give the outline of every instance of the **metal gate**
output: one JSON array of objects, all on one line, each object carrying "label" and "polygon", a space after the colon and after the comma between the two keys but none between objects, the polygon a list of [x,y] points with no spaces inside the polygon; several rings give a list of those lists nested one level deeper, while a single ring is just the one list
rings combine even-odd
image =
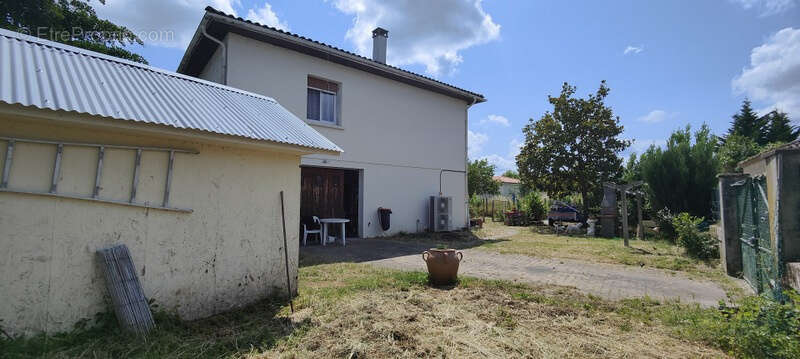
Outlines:
[{"label": "metal gate", "polygon": [[737,208],[741,249],[742,249],[743,273],[744,278],[753,288],[758,293],[766,292],[774,296],[780,296],[780,285],[776,249],[771,240],[768,202],[767,196],[766,180],[764,176],[756,178],[749,178],[734,184],[737,196]]}]

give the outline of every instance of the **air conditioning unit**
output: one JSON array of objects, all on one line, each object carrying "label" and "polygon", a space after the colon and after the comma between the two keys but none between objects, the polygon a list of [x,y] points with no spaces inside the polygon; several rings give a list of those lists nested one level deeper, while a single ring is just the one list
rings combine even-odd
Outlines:
[{"label": "air conditioning unit", "polygon": [[429,203],[429,231],[442,232],[451,230],[452,206],[452,197],[432,196],[431,195]]}]

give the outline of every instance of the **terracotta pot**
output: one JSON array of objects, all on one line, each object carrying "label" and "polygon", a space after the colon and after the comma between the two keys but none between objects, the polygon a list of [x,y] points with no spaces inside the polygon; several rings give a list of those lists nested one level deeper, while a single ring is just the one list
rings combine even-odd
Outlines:
[{"label": "terracotta pot", "polygon": [[429,274],[429,278],[433,285],[442,285],[453,284],[457,279],[457,275],[460,262],[464,254],[453,249],[431,249],[422,253],[423,260],[426,262]]}]

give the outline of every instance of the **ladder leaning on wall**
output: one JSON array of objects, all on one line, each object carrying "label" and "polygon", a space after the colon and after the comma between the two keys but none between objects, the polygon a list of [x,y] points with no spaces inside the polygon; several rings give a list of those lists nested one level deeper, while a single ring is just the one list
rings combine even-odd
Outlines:
[{"label": "ladder leaning on wall", "polygon": [[[76,199],[133,206],[191,213],[193,209],[172,207],[169,202],[172,183],[174,158],[176,153],[189,154],[198,154],[198,151],[169,148],[114,145],[65,142],[5,137],[0,137],[0,141],[6,141],[7,143],[0,184],[0,192],[6,192]],[[17,143],[29,143],[51,145],[56,146],[56,154],[54,160],[52,178],[48,192],[9,188],[9,184],[15,149]],[[91,196],[85,196],[58,192],[58,186],[61,172],[62,158],[65,146],[92,147],[97,149],[96,172]],[[100,197],[100,186],[103,170],[103,165],[106,149],[130,150],[135,152],[135,157],[133,165],[133,173],[131,181],[131,189],[128,201]],[[163,200],[160,205],[154,205],[148,202],[138,202],[136,198],[143,151],[168,152],[168,160]]]}]

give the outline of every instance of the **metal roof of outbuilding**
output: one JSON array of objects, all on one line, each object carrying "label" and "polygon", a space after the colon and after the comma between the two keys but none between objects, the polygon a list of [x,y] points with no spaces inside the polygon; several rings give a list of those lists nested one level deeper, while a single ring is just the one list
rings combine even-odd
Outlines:
[{"label": "metal roof of outbuilding", "polygon": [[90,51],[6,30],[0,28],[0,102],[47,109],[69,111],[116,119],[202,131],[331,152],[342,152],[339,147],[271,98],[215,83]]}]

